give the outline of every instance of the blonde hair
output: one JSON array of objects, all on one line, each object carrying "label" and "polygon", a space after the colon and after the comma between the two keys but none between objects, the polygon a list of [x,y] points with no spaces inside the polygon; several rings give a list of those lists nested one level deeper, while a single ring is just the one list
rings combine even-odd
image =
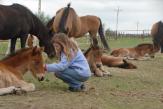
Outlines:
[{"label": "blonde hair", "polygon": [[52,39],[52,43],[57,43],[61,45],[63,49],[63,51],[65,54],[68,60],[71,60],[76,54],[78,50],[78,47],[76,41],[73,39],[68,37],[66,34],[62,33],[58,33],[54,35]]}]

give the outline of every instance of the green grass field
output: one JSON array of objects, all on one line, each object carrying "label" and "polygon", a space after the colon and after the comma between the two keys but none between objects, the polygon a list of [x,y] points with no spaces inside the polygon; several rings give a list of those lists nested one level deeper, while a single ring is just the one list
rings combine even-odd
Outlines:
[{"label": "green grass field", "polygon": [[[162,68],[163,62],[163,54],[157,53],[155,58],[150,60],[144,61],[130,61],[136,65],[137,65],[138,69],[130,70],[123,69],[117,68],[111,68],[105,67],[106,70],[110,71],[113,76],[111,78],[107,77],[91,77],[86,83],[88,91],[84,92],[71,92],[67,91],[68,86],[60,80],[55,77],[51,74],[47,74],[45,81],[41,82],[38,81],[29,74],[25,74],[25,80],[29,82],[33,82],[36,86],[36,91],[21,95],[14,95],[0,96],[0,109],[162,109],[163,107],[163,66]],[[109,44],[112,49],[122,47],[132,47],[138,44],[148,42],[152,42],[150,38],[145,38],[144,40],[135,38],[133,39],[127,38],[122,39],[114,40],[109,40]],[[77,40],[79,44],[82,49],[87,49],[89,46],[89,41],[87,41],[83,38]],[[5,45],[3,45],[0,49],[3,53],[5,49]]]}]

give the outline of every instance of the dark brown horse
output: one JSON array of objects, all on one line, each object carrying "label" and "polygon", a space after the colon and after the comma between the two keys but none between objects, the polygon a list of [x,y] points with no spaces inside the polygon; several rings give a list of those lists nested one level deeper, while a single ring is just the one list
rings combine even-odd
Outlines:
[{"label": "dark brown horse", "polygon": [[92,73],[94,73],[94,75],[99,77],[106,76],[111,76],[110,72],[105,71],[103,68],[101,60],[102,53],[101,49],[97,46],[96,47],[92,46],[89,48],[88,48],[84,54],[88,62],[91,69]]},{"label": "dark brown horse", "polygon": [[151,29],[151,33],[153,40],[154,46],[157,47],[161,47],[161,53],[163,53],[163,22],[161,21],[154,23]]},{"label": "dark brown horse", "polygon": [[[57,33],[60,32],[66,33],[69,37],[79,38],[80,37],[87,33],[89,33],[93,41],[93,45],[97,46],[98,44],[97,38],[96,36],[98,32],[103,44],[106,49],[109,49],[109,47],[105,38],[103,29],[101,19],[99,17],[90,15],[79,17],[73,8],[72,7],[71,9],[69,4],[68,7],[62,8],[57,11],[56,14],[55,18],[52,18],[49,22],[47,26],[51,29],[49,30],[53,29],[53,32]],[[54,20],[53,23],[52,22],[50,27],[49,25],[52,20]]]},{"label": "dark brown horse", "polygon": [[0,61],[0,95],[11,93],[13,93],[19,91],[23,91],[27,92],[30,91],[34,91],[35,89],[35,88],[34,84],[25,82],[23,78],[23,76],[27,71],[31,71],[34,77],[41,81],[44,79],[45,74],[43,64],[42,54],[43,48],[36,47],[33,47],[29,48],[25,48],[18,51],[17,52],[6,57]]},{"label": "dark brown horse", "polygon": [[39,45],[45,47],[45,51],[48,55],[49,56],[54,56],[54,52],[53,47],[51,43],[51,36],[48,34],[49,32],[48,28],[27,8],[25,6],[18,4],[14,4],[9,6],[1,5],[0,6],[0,40],[6,40],[11,39],[11,46],[10,51],[11,53],[15,51],[15,46],[17,38],[20,38],[21,44],[21,48],[24,48],[27,37],[28,34],[32,34],[36,36],[39,40]]},{"label": "dark brown horse", "polygon": [[154,46],[153,44],[147,43],[142,43],[144,44],[140,44],[135,47],[131,48],[122,48],[116,49],[111,52],[111,56],[112,55],[116,57],[121,57],[129,59],[140,60],[145,60],[150,58],[154,58],[155,53],[159,51],[159,50],[158,46]]}]

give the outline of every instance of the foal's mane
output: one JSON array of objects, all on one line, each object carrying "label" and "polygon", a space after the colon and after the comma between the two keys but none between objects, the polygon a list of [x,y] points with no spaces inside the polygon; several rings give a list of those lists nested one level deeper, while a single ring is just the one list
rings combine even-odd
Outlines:
[{"label": "foal's mane", "polygon": [[19,54],[27,51],[31,49],[32,48],[25,48],[18,50],[15,52],[8,55],[1,60],[5,60],[11,57],[15,56]]},{"label": "foal's mane", "polygon": [[151,46],[153,44],[147,43],[142,43],[144,44],[140,44],[136,46],[136,48],[140,48],[144,46]]}]

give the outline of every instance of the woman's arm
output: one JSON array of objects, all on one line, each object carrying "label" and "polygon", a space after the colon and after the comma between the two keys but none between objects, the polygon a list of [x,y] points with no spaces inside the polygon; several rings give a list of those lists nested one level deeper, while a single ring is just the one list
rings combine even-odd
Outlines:
[{"label": "woman's arm", "polygon": [[45,69],[49,72],[58,72],[63,71],[67,68],[69,67],[71,62],[67,60],[67,58],[63,52],[61,55],[61,61],[58,63],[48,64],[44,65],[47,67]]}]

